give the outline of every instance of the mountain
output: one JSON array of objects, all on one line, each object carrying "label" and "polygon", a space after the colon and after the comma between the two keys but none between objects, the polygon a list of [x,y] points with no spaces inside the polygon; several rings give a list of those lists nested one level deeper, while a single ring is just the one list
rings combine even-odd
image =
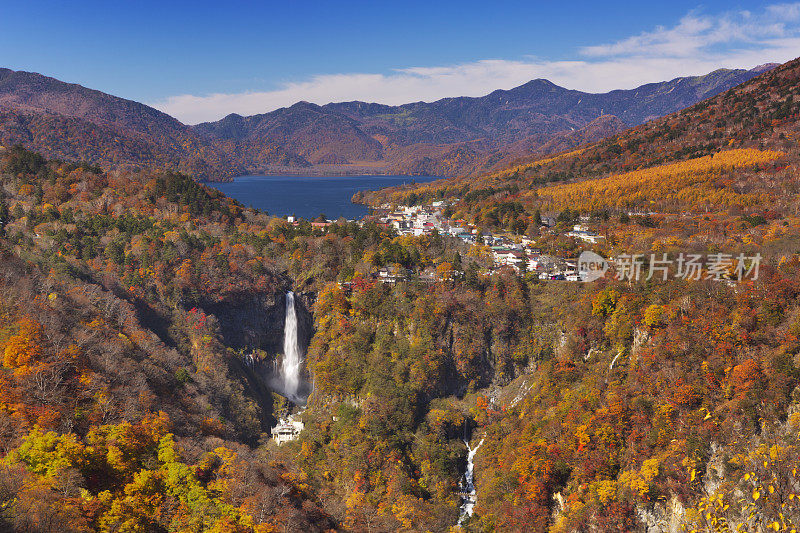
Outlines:
[{"label": "mountain", "polygon": [[[264,114],[245,117],[233,113],[219,121],[190,126],[146,105],[34,73],[0,69],[0,145],[22,144],[49,157],[86,161],[108,168],[153,168],[183,171],[199,179],[222,180],[244,173],[368,173],[476,175],[532,154],[544,154],[618,131],[685,107],[738,84],[772,67],[766,65],[750,70],[719,70],[703,76],[688,77],[600,94],[565,89],[543,79],[534,80],[510,90],[498,90],[479,98],[461,97],[393,106],[361,102],[334,103],[321,106],[304,102]],[[609,114],[617,118],[609,121],[594,122]]]},{"label": "mountain", "polygon": [[425,142],[434,144],[447,143],[483,138],[499,141],[511,142],[536,134],[558,132],[582,127],[603,114],[613,114],[628,124],[635,125],[686,107],[754,77],[774,64],[748,70],[734,70],[720,69],[704,76],[677,78],[666,82],[647,84],[631,90],[619,90],[597,94],[566,89],[544,79],[537,79],[510,90],[498,90],[482,97],[472,98],[468,97],[448,98],[431,103],[421,102],[394,107],[369,105],[358,102],[325,105],[323,109],[360,120],[364,125],[363,129],[372,135],[385,134],[398,144]]},{"label": "mountain", "polygon": [[[608,129],[604,131],[602,123],[594,123],[593,127],[602,129],[593,138],[606,137],[596,142],[582,132],[571,139],[562,137],[534,156],[522,157],[494,172],[362,194],[357,199],[370,204],[421,202],[437,199],[450,199],[465,217],[479,223],[484,210],[499,203],[516,202],[520,207],[502,219],[493,219],[490,224],[509,228],[523,220],[532,221],[536,211],[558,212],[562,210],[620,212],[634,209],[667,213],[690,213],[725,208],[741,213],[765,207],[765,198],[771,198],[766,205],[787,207],[793,199],[788,182],[778,186],[773,179],[757,173],[767,167],[782,174],[800,161],[796,140],[800,132],[797,119],[800,111],[800,58],[775,68],[765,69],[761,75],[685,109],[616,134],[606,135],[620,127],[616,119],[606,119]],[[523,142],[520,153],[537,151],[535,145]],[[784,154],[786,162],[772,164],[776,154]]]},{"label": "mountain", "polygon": [[415,175],[445,176],[450,175],[479,175],[487,170],[504,168],[521,159],[529,158],[536,155],[540,156],[573,148],[586,143],[598,141],[613,134],[626,130],[630,127],[613,115],[602,115],[580,129],[549,134],[541,133],[495,148],[491,142],[482,139],[449,145],[434,145],[419,143],[404,149],[397,149],[389,157],[393,161],[390,172],[400,174],[404,172]]},{"label": "mountain", "polygon": [[205,141],[191,129],[168,115],[148,106],[77,85],[67,83],[35,73],[0,69],[0,144],[7,145],[21,143],[48,156],[72,160],[84,160],[106,167],[151,167],[178,170],[203,178],[234,176],[240,173],[242,168],[228,158],[221,150]]},{"label": "mountain", "polygon": [[188,130],[183,124],[166,114],[142,104],[113,96],[75,84],[66,83],[39,74],[5,69],[0,69],[0,106],[16,109],[21,112],[48,113],[83,119],[92,123],[119,127],[139,133],[154,134],[164,131],[170,132],[174,135],[186,134]]},{"label": "mountain", "polygon": [[[518,153],[526,145],[529,153],[550,152],[566,134],[585,128],[604,114],[616,115],[620,127],[605,131],[612,134],[621,131],[623,124],[636,125],[683,108],[745,81],[775,66],[764,65],[750,70],[718,70],[704,76],[684,77],[665,82],[648,84],[634,89],[595,94],[562,88],[547,80],[537,79],[510,90],[498,90],[482,97],[447,98],[431,103],[419,102],[396,106],[354,101],[319,106],[305,102],[264,114],[245,117],[230,115],[219,121],[199,124],[193,128],[209,140],[227,142],[251,169],[263,171],[270,169],[256,168],[248,154],[265,142],[282,146],[313,164],[355,165],[369,163],[388,172],[406,174],[469,174],[482,172]],[[589,138],[597,139],[602,130],[592,125]]]}]

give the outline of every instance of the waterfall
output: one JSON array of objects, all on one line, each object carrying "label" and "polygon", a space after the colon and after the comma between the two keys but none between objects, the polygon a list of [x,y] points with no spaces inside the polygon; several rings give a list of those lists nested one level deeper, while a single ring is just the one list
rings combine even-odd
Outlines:
[{"label": "waterfall", "polygon": [[622,353],[622,351],[619,351],[610,363],[609,370],[612,370],[615,363]]},{"label": "waterfall", "polygon": [[282,365],[282,373],[284,389],[288,397],[292,398],[296,397],[300,380],[300,374],[302,359],[298,345],[297,324],[297,319],[294,301],[294,293],[290,291],[286,296],[286,312],[283,347],[284,355]]},{"label": "waterfall", "polygon": [[473,510],[477,500],[476,488],[474,484],[474,458],[476,453],[485,440],[482,438],[475,448],[471,448],[469,442],[465,440],[468,452],[467,459],[467,466],[464,475],[464,479],[461,484],[462,498],[461,508],[458,525],[462,525],[465,520],[473,515]]},{"label": "waterfall", "polygon": [[304,407],[313,388],[313,384],[304,377],[304,355],[301,343],[302,333],[299,329],[297,305],[295,301],[296,295],[290,291],[285,294],[285,316],[283,336],[283,353],[281,357],[274,357],[271,368],[265,367],[261,368],[268,386],[271,390],[285,397],[295,406]]},{"label": "waterfall", "polygon": [[[285,319],[283,347],[283,356],[279,373],[273,376],[272,388],[290,400],[291,404],[285,406],[283,414],[279,416],[278,422],[271,430],[272,436],[276,443],[280,445],[296,439],[305,426],[300,417],[304,410],[307,398],[310,392],[308,381],[301,381],[301,369],[303,358],[298,341],[298,327],[294,293],[290,291],[286,293]],[[294,406],[300,407],[300,411],[295,411]]]}]

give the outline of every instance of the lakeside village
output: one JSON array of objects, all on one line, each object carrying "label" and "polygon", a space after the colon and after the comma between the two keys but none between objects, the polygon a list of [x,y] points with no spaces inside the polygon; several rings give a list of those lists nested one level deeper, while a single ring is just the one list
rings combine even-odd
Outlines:
[{"label": "lakeside village", "polygon": [[[496,234],[470,226],[463,220],[451,220],[442,213],[448,204],[444,201],[437,201],[429,205],[395,206],[383,205],[373,209],[373,214],[367,217],[382,226],[396,230],[399,235],[423,236],[435,233],[461,240],[466,246],[480,246],[491,253],[492,265],[489,269],[490,275],[508,266],[518,273],[536,273],[540,280],[584,281],[577,269],[577,257],[560,257],[543,253],[536,247],[536,241],[528,236],[507,233]],[[575,224],[565,235],[592,245],[602,242],[605,237],[592,232],[585,224],[589,217],[581,217],[580,224]],[[408,280],[412,273],[395,265],[378,269],[375,275],[383,283],[392,283]],[[542,215],[541,227],[543,234],[556,234],[556,217]],[[433,267],[415,274],[420,281],[436,282],[439,275]],[[310,224],[315,228],[324,231],[333,221],[315,221]],[[296,223],[295,217],[286,217],[290,223]]]},{"label": "lakeside village", "polygon": [[[471,227],[462,220],[452,221],[442,214],[447,202],[438,201],[426,206],[399,206],[393,209],[386,204],[376,209],[376,219],[379,224],[394,228],[401,235],[429,235],[435,232],[455,238],[470,246],[485,246],[490,250],[493,263],[490,274],[508,266],[518,273],[529,272],[538,274],[539,280],[553,280],[582,281],[581,275],[577,270],[577,258],[559,257],[542,253],[536,246],[535,240],[523,235],[497,234]],[[594,245],[605,238],[592,232],[583,223],[589,220],[587,216],[580,224],[576,224],[565,235]],[[379,279],[390,282],[402,280],[405,273],[399,273],[391,268],[385,268],[378,271]],[[555,218],[550,216],[542,216],[542,230],[553,232],[557,222]],[[420,279],[435,278],[436,272],[420,272]]]}]

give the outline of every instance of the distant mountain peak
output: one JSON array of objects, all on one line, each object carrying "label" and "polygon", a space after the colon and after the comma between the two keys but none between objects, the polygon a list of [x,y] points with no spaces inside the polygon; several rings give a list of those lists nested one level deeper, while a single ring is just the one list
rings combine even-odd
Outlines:
[{"label": "distant mountain peak", "polygon": [[512,92],[522,92],[534,90],[554,90],[567,91],[569,90],[543,78],[538,78],[529,81],[519,86],[513,88],[505,92],[509,93]]},{"label": "distant mountain peak", "polygon": [[300,109],[304,108],[309,109],[319,109],[322,107],[317,104],[303,100],[301,100],[290,106],[289,109]]},{"label": "distant mountain peak", "polygon": [[761,73],[768,71],[780,66],[780,63],[765,63],[760,65],[759,65],[750,69],[750,72],[754,72]]},{"label": "distant mountain peak", "polygon": [[538,78],[530,80],[517,88],[535,86],[540,86],[557,87],[562,88],[551,81],[545,78]]}]

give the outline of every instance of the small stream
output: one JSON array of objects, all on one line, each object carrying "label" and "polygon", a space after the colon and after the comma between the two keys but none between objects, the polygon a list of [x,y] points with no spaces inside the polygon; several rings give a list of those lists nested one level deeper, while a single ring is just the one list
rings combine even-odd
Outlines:
[{"label": "small stream", "polygon": [[464,441],[468,450],[467,459],[467,465],[464,474],[463,479],[460,484],[461,493],[462,493],[459,519],[458,526],[462,525],[465,520],[473,515],[475,505],[477,501],[477,497],[476,488],[474,482],[474,457],[480,447],[485,440],[482,438],[475,448],[471,448],[468,441]]}]

